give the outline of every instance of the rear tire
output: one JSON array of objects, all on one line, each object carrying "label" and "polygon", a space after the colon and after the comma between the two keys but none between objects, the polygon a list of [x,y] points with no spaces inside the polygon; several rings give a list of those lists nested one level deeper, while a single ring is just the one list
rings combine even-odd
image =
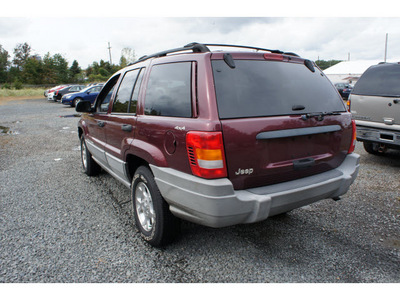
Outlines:
[{"label": "rear tire", "polygon": [[379,145],[375,143],[371,142],[363,142],[363,144],[365,151],[371,154],[376,155],[383,155],[384,153],[385,152],[380,152],[378,151]]},{"label": "rear tire", "polygon": [[131,187],[131,192],[132,210],[136,225],[143,239],[153,246],[158,247],[166,245],[174,240],[180,234],[180,220],[172,215],[166,202],[163,198],[155,182],[154,177],[150,169],[144,166],[140,166],[135,173]]},{"label": "rear tire", "polygon": [[85,173],[89,176],[94,176],[99,174],[101,170],[101,168],[93,159],[91,154],[87,148],[83,134],[81,137],[81,160],[83,169]]}]

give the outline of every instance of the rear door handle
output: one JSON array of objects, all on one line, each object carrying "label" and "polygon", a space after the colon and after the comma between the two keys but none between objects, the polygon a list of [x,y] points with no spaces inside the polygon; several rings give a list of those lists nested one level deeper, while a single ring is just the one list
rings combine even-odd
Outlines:
[{"label": "rear door handle", "polygon": [[121,127],[122,130],[127,132],[131,132],[133,128],[132,125],[127,124],[123,124]]},{"label": "rear door handle", "polygon": [[306,169],[315,165],[315,160],[312,158],[304,158],[306,159],[302,159],[294,161],[293,160],[293,164],[294,170],[301,170]]},{"label": "rear door handle", "polygon": [[97,124],[99,127],[104,127],[105,126],[105,122],[103,121],[98,121]]}]

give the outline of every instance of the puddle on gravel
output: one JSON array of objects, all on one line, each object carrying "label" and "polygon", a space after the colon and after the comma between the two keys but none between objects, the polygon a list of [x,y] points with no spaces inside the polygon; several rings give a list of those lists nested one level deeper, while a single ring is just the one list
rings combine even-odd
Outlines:
[{"label": "puddle on gravel", "polygon": [[9,127],[0,126],[0,134],[8,134],[9,132]]},{"label": "puddle on gravel", "polygon": [[11,135],[17,135],[20,133],[16,131],[11,131],[9,127],[1,126],[0,127],[0,136]]}]

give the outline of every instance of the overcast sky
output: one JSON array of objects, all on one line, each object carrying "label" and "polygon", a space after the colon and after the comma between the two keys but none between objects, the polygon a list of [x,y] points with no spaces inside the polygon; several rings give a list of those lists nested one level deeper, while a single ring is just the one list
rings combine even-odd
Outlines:
[{"label": "overcast sky", "polygon": [[[220,43],[248,45],[297,53],[301,56],[313,60],[322,59],[355,60],[384,60],[384,54],[386,33],[388,33],[388,60],[400,60],[400,12],[397,5],[388,7],[395,1],[381,0],[379,7],[360,8],[363,2],[355,1],[351,2],[343,1],[330,2],[318,1],[258,1],[249,0],[245,2],[205,1],[170,1],[167,8],[164,2],[147,2],[139,6],[132,1],[113,0],[103,4],[72,0],[62,4],[44,0],[6,4],[6,9],[0,11],[0,43],[13,57],[13,50],[17,44],[26,42],[32,47],[33,53],[43,57],[48,51],[52,55],[60,53],[71,63],[76,59],[81,67],[85,68],[94,61],[109,60],[108,41],[111,45],[112,63],[119,63],[122,49],[126,47],[134,49],[137,57],[167,49],[179,47],[191,42]],[[203,9],[197,9],[201,3]]]}]

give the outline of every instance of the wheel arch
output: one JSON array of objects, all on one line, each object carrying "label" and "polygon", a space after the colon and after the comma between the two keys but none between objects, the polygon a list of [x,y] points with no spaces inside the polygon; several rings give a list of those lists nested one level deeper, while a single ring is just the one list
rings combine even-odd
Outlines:
[{"label": "wheel arch", "polygon": [[140,166],[144,166],[148,167],[151,172],[151,170],[148,162],[142,158],[139,157],[133,154],[128,154],[126,157],[126,172],[128,176],[130,181],[132,181],[133,178],[136,171]]},{"label": "wheel arch", "polygon": [[78,135],[80,140],[83,134],[83,130],[79,125],[78,128]]}]

